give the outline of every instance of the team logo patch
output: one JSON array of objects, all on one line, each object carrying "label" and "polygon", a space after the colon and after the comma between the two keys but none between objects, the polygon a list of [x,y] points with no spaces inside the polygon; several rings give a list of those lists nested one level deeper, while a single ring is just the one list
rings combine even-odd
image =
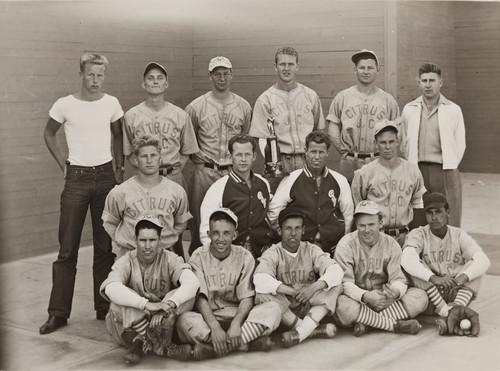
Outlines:
[{"label": "team logo patch", "polygon": [[328,196],[331,200],[334,208],[336,207],[337,202],[337,198],[335,197],[334,190],[332,189],[328,192]]},{"label": "team logo patch", "polygon": [[266,208],[267,201],[263,195],[261,191],[260,190],[257,194],[257,198],[260,200],[262,204],[264,209]]}]

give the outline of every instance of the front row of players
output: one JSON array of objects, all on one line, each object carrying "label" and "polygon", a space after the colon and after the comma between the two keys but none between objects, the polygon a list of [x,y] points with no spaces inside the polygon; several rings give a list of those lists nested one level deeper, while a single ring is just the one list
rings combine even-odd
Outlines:
[{"label": "front row of players", "polygon": [[[284,347],[291,347],[310,337],[332,338],[337,330],[335,324],[344,327],[354,327],[354,336],[360,336],[373,328],[399,333],[417,334],[421,327],[415,316],[436,311],[442,318],[439,327],[440,334],[479,335],[479,315],[467,307],[478,291],[481,278],[489,266],[489,260],[478,245],[463,230],[447,225],[448,203],[442,194],[432,193],[424,198],[424,207],[429,224],[410,232],[402,252],[396,240],[381,231],[382,217],[377,204],[371,201],[360,201],[354,213],[357,230],[344,236],[339,242],[333,259],[318,246],[302,240],[305,216],[300,209],[290,207],[281,211],[278,219],[281,242],[273,245],[259,257],[257,267],[251,252],[241,246],[231,244],[237,234],[238,217],[228,208],[216,209],[209,217],[209,242],[194,252],[188,265],[178,256],[160,246],[163,223],[150,216],[141,217],[135,225],[136,250],[130,251],[116,261],[108,278],[101,286],[101,294],[112,303],[106,319],[107,329],[118,343],[127,347],[123,357],[127,363],[138,363],[145,353],[152,352],[158,355],[180,360],[198,360],[219,357],[234,351],[268,351],[275,347],[271,332],[281,331],[280,339]],[[414,287],[410,287],[402,267],[408,272]],[[472,328],[462,329],[464,320],[468,320]]]}]

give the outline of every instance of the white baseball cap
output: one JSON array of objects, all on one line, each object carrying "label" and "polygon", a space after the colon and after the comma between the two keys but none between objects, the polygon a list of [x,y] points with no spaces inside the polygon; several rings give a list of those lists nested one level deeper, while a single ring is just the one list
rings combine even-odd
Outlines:
[{"label": "white baseball cap", "polygon": [[238,218],[233,211],[228,208],[218,208],[211,213],[210,216],[209,220],[215,213],[220,212],[224,213],[228,216],[235,222],[236,226],[237,229],[238,225]]},{"label": "white baseball cap", "polygon": [[165,67],[160,64],[156,62],[149,62],[145,68],[143,76],[145,77],[149,71],[155,68],[159,69],[160,70],[164,73],[167,78],[168,76],[167,71]]},{"label": "white baseball cap", "polygon": [[219,67],[223,67],[231,69],[232,65],[229,59],[223,56],[219,56],[212,58],[209,64],[208,71],[211,72],[216,68]]},{"label": "white baseball cap", "polygon": [[380,121],[375,124],[374,131],[374,135],[375,137],[382,131],[389,128],[393,128],[397,134],[399,132],[398,128],[395,122],[391,121],[387,120],[389,119],[385,119],[381,121]]},{"label": "white baseball cap", "polygon": [[364,200],[360,202],[359,202],[355,210],[354,215],[361,214],[377,215],[380,211],[379,207],[378,206],[375,202],[368,200]]},{"label": "white baseball cap", "polygon": [[363,49],[359,51],[352,55],[351,59],[354,64],[356,64],[362,59],[367,59],[362,57],[371,56],[376,60],[377,66],[379,65],[379,61],[377,55],[372,51],[367,49]]}]

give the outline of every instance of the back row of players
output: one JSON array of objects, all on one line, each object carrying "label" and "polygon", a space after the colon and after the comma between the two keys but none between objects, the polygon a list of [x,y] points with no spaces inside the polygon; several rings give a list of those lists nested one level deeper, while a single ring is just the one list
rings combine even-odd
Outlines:
[{"label": "back row of players", "polygon": [[[364,49],[352,56],[359,84],[339,93],[332,102],[326,127],[319,99],[315,92],[295,81],[299,57],[293,48],[280,48],[274,59],[279,81],[258,98],[252,114],[250,104],[229,90],[233,67],[226,57],[216,57],[208,64],[212,91],[193,101],[184,111],[165,100],[164,93],[168,85],[166,68],[157,63],[149,63],[145,70],[143,84],[149,99],[125,113],[123,142],[124,153],[137,168],[137,175],[112,190],[107,198],[102,218],[118,257],[137,247],[135,224],[144,214],[154,215],[163,225],[160,244],[183,254],[179,237],[193,214],[191,253],[206,239],[210,215],[221,206],[232,210],[239,220],[235,243],[244,246],[257,258],[282,232],[278,216],[286,210],[299,210],[304,229],[301,238],[319,246],[332,256],[350,234],[355,202],[362,208],[362,200],[373,200],[381,215],[378,223],[358,227],[361,246],[375,246],[378,242],[378,227],[403,245],[415,209],[421,209],[423,192],[438,190],[445,194],[430,194],[441,203],[439,212],[425,212],[434,215],[426,233],[406,239],[408,243],[416,239],[410,266],[417,266],[414,276],[436,284],[429,287],[453,288],[455,293],[486,272],[489,262],[475,242],[462,231],[446,226],[449,213],[451,224],[460,225],[460,182],[457,168],[465,148],[465,132],[460,108],[440,95],[441,72],[437,66],[425,63],[418,73],[423,95],[404,108],[401,121],[395,99],[374,85],[379,66],[375,53]],[[113,132],[117,182],[121,184],[124,168],[121,153],[121,109],[116,99],[100,91],[108,61],[100,55],[83,55],[81,61],[82,90],[57,101],[52,108],[45,132],[46,143],[66,175],[65,189],[61,198],[60,253],[53,267],[53,286],[49,308],[49,320],[40,328],[40,333],[49,333],[66,324],[70,313],[80,235],[87,207],[91,205],[94,233],[94,286],[96,317],[104,320],[108,304],[99,296],[99,288],[114,261],[99,219],[106,195],[114,185],[109,144]],[[268,116],[274,117],[275,128],[288,176],[281,182],[273,198],[267,181],[250,170],[256,155],[256,143],[246,133],[258,138],[262,150],[269,132],[266,124]],[[188,204],[181,171],[189,155],[196,165]],[[325,165],[331,141],[342,155],[339,173],[329,170]],[[367,277],[383,260],[374,257],[361,261],[365,283],[354,282],[366,291]],[[63,160],[54,133],[64,124],[70,156]],[[354,288],[352,298],[376,310],[378,298],[365,298]],[[443,243],[451,248],[457,240],[464,258],[443,249]],[[417,263],[427,243],[430,250],[423,258],[428,266],[426,272]],[[456,267],[474,261],[472,272],[465,274]],[[405,292],[388,288],[384,294],[386,298]],[[448,314],[448,304],[439,302],[438,312]],[[472,289],[463,298],[465,306],[476,292]],[[430,275],[432,262],[443,265]],[[431,233],[433,224],[444,234]],[[216,247],[214,240],[206,245]]]}]

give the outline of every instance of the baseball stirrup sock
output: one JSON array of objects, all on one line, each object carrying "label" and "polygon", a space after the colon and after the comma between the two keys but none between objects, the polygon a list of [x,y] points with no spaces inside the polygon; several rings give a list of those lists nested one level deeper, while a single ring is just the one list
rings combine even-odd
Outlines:
[{"label": "baseball stirrup sock", "polygon": [[298,332],[299,336],[299,342],[301,342],[310,336],[310,335],[318,325],[318,322],[316,321],[309,314],[305,316],[300,325],[296,327],[296,331]]},{"label": "baseball stirrup sock", "polygon": [[289,308],[285,313],[282,314],[282,316],[281,323],[288,327],[292,329],[296,327],[300,321],[301,321],[299,317],[293,313]]},{"label": "baseball stirrup sock", "polygon": [[262,335],[266,329],[267,327],[261,324],[246,321],[241,328],[241,334],[242,344],[246,344]]},{"label": "baseball stirrup sock", "polygon": [[356,321],[366,325],[372,327],[388,331],[393,331],[396,321],[392,318],[386,317],[372,310],[366,305],[362,304],[360,308],[360,312]]},{"label": "baseball stirrup sock", "polygon": [[397,320],[401,320],[409,318],[409,315],[400,301],[397,301],[379,313],[383,316],[391,318]]},{"label": "baseball stirrup sock", "polygon": [[139,334],[139,335],[144,336],[146,335],[146,331],[149,324],[149,322],[145,319],[147,318],[144,318],[138,322],[134,324],[132,324],[132,329]]},{"label": "baseball stirrup sock", "polygon": [[440,295],[436,286],[433,285],[431,286],[424,291],[426,291],[430,301],[436,308],[435,312],[439,314],[441,316],[446,316],[445,312],[447,311],[447,304],[443,299],[441,295]]},{"label": "baseball stirrup sock", "polygon": [[470,302],[474,293],[471,290],[462,288],[458,290],[454,303],[458,305],[467,306]]}]

